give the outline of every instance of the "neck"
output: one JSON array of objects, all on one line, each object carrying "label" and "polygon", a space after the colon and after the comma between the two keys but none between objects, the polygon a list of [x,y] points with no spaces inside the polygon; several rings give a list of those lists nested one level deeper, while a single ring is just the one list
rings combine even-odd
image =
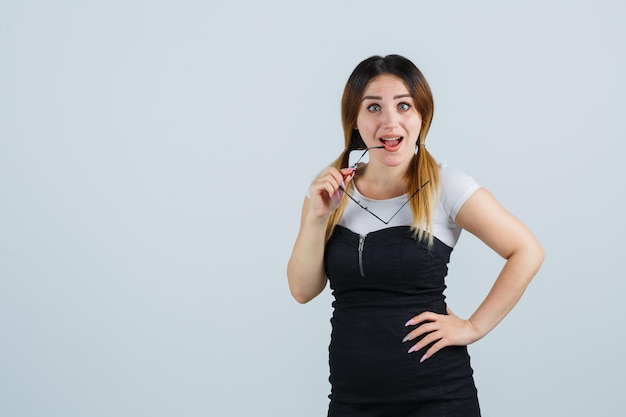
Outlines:
[{"label": "neck", "polygon": [[369,198],[382,199],[390,198],[399,196],[407,192],[405,176],[409,164],[405,164],[398,166],[384,166],[369,162],[362,170],[358,176],[357,181],[357,186],[360,193]]}]

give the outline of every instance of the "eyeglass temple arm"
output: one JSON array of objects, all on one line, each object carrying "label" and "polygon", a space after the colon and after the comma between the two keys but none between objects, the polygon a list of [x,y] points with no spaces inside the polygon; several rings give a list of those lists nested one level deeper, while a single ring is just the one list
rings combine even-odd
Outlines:
[{"label": "eyeglass temple arm", "polygon": [[358,164],[363,158],[369,150],[374,149],[380,149],[385,147],[381,145],[379,146],[375,146],[366,148],[363,153],[353,165],[352,163],[352,167],[355,168],[356,168]]}]

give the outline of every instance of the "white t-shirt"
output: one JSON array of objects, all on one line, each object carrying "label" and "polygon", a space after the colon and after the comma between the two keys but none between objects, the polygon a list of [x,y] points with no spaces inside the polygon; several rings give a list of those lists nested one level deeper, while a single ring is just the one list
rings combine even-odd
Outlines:
[{"label": "white t-shirt", "polygon": [[[473,178],[462,171],[440,163],[441,192],[439,202],[433,215],[432,233],[438,239],[450,247],[454,247],[459,238],[462,229],[455,224],[454,220],[461,207],[474,192],[480,187]],[[406,204],[387,225],[364,210],[350,199],[339,222],[340,225],[358,234],[365,235],[371,232],[389,227],[402,226],[410,226],[412,222],[412,214],[410,204]],[[353,185],[351,195],[364,206],[386,221],[408,200],[406,195],[384,200],[375,200],[363,197]]]}]

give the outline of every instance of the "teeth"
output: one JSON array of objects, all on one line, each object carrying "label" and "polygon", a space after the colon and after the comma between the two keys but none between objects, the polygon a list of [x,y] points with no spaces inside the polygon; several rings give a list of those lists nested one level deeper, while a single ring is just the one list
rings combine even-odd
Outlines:
[{"label": "teeth", "polygon": [[385,141],[389,141],[400,140],[401,138],[402,137],[398,137],[394,138],[380,138],[380,140]]}]

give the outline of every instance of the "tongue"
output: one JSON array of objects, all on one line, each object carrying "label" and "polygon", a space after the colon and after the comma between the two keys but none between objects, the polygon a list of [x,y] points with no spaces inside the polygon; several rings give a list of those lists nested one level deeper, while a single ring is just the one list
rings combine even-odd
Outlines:
[{"label": "tongue", "polygon": [[395,147],[400,143],[400,139],[396,139],[394,140],[383,140],[382,142],[385,147]]}]

